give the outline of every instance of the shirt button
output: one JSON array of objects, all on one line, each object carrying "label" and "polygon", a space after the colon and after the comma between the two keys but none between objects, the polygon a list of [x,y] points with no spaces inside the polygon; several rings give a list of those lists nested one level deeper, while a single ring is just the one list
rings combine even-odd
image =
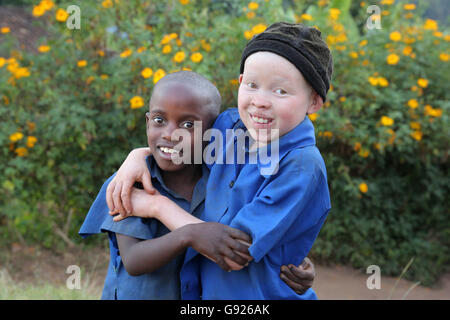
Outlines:
[{"label": "shirt button", "polygon": [[235,182],[233,181],[235,180],[232,180],[229,185],[230,189],[231,188],[233,187]]}]

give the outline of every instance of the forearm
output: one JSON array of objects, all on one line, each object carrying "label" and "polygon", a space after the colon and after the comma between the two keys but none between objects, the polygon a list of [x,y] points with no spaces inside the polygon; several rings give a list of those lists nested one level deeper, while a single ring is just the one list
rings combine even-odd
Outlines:
[{"label": "forearm", "polygon": [[188,226],[184,228],[180,228],[161,237],[142,241],[130,238],[123,240],[127,236],[117,235],[118,241],[123,263],[128,273],[133,276],[136,276],[156,271],[168,263],[182,253],[189,245],[189,228]]},{"label": "forearm", "polygon": [[162,197],[159,202],[155,217],[157,219],[166,226],[169,230],[173,231],[188,224],[193,224],[205,222],[202,220],[197,218],[181,208],[175,203],[166,197]]}]

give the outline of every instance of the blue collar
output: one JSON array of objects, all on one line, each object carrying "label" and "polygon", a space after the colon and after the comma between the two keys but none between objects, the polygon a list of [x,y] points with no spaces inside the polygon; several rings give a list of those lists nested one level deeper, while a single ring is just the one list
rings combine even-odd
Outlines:
[{"label": "blue collar", "polygon": [[[293,129],[281,137],[276,141],[271,142],[265,146],[257,149],[259,155],[267,155],[270,159],[271,155],[271,148],[278,149],[278,157],[274,157],[275,162],[266,164],[259,161],[259,157],[257,163],[260,174],[267,177],[277,173],[278,169],[279,163],[291,150],[315,145],[315,134],[314,127],[310,119],[306,116],[304,120]],[[234,123],[233,130],[240,129],[247,133],[247,129],[237,113],[230,113]],[[249,152],[247,144],[245,147],[246,152]],[[276,145],[278,142],[278,148]]]},{"label": "blue collar", "polygon": [[[203,165],[202,168],[202,176],[197,183],[194,189],[191,201],[190,209],[191,214],[201,202],[205,200],[206,190],[206,182],[208,178],[209,172]],[[150,172],[152,179],[156,179],[159,183],[162,188],[170,195],[174,198],[187,201],[187,200],[179,195],[175,192],[168,188],[164,182],[162,175],[161,170],[158,166],[152,155],[149,155],[146,159],[147,166]]]}]

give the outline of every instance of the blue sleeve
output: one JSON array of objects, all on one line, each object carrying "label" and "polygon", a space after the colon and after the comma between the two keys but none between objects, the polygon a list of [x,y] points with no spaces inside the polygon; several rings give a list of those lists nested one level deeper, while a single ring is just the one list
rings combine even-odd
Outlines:
[{"label": "blue sleeve", "polygon": [[298,251],[308,253],[321,227],[330,208],[330,202],[325,169],[321,155],[310,148],[306,151],[295,150],[289,153],[287,157],[280,162],[280,169],[277,174],[266,180],[266,184],[257,197],[238,212],[229,225],[239,229],[251,235],[253,241],[249,251],[253,258],[257,262],[272,249],[284,243],[294,240],[300,241]]},{"label": "blue sleeve", "polygon": [[114,178],[115,174],[114,174],[103,184],[82,225],[78,234],[84,238],[90,235],[100,233],[105,231],[109,231],[130,236],[139,239],[149,239],[153,238],[157,228],[157,221],[153,219],[142,219],[138,217],[130,217],[118,222],[114,222],[112,217],[109,213],[109,208],[106,201],[106,191],[110,181]]}]

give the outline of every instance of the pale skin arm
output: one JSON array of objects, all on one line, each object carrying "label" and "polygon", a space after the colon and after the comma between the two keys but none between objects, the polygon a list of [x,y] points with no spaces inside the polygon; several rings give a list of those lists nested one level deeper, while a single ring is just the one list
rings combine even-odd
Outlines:
[{"label": "pale skin arm", "polygon": [[[191,237],[189,243],[192,247],[205,256],[220,265],[222,262],[221,255],[226,264],[233,270],[240,270],[253,258],[249,255],[248,248],[250,246],[251,238],[240,230],[216,223],[206,223],[202,220],[195,217],[181,208],[173,201],[157,192],[153,195],[149,195],[144,190],[135,189],[132,193],[131,199],[134,209],[132,215],[144,218],[154,218],[160,221],[172,232],[188,225],[201,224],[204,226],[197,229],[197,233]],[[118,215],[112,220],[117,221],[125,219],[125,217]]]}]

